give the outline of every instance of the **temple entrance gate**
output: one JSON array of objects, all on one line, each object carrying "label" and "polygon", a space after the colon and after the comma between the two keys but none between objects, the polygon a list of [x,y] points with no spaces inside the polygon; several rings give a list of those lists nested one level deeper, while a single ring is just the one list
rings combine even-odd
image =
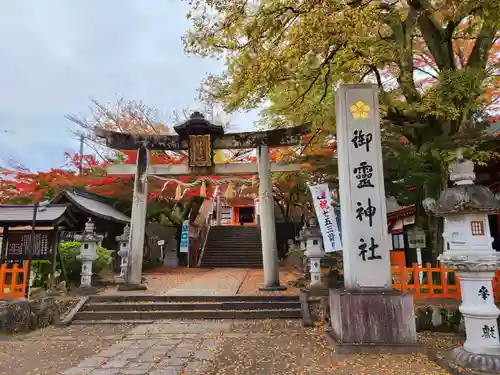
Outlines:
[{"label": "temple entrance gate", "polygon": [[[117,150],[138,150],[136,165],[110,165],[107,172],[112,175],[135,175],[129,248],[129,259],[125,285],[120,286],[122,290],[142,290],[146,288],[141,282],[142,274],[142,262],[144,242],[148,191],[147,180],[149,176],[177,176],[182,175],[205,176],[209,175],[258,174],[259,180],[259,221],[261,229],[264,276],[264,290],[272,290],[285,289],[280,285],[274,214],[274,201],[271,176],[272,172],[300,171],[300,165],[270,163],[269,148],[300,145],[301,136],[311,132],[311,124],[307,123],[296,127],[265,131],[224,134],[224,127],[210,123],[200,112],[194,112],[186,122],[174,127],[176,135],[131,134],[111,131],[100,128],[96,129],[96,135],[104,139],[107,146]],[[256,149],[257,163],[236,163],[214,164],[214,149]],[[149,152],[155,150],[188,151],[188,163],[177,165],[157,165],[149,163]]]}]

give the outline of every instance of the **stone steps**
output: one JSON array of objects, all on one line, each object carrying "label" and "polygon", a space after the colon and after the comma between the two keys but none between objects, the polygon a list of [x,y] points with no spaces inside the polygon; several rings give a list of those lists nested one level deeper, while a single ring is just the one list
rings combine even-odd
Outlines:
[{"label": "stone steps", "polygon": [[284,319],[301,318],[301,312],[299,307],[298,309],[280,310],[269,309],[263,310],[187,310],[151,311],[85,311],[77,313],[75,319],[80,322],[99,321],[105,320],[120,321],[162,320],[163,319]]},{"label": "stone steps", "polygon": [[211,227],[208,237],[203,256],[201,260],[201,267],[210,268],[263,268],[261,237],[260,227],[223,226]]},{"label": "stone steps", "polygon": [[107,296],[90,296],[73,315],[67,324],[137,324],[144,324],[163,319],[301,319],[301,311],[299,298],[294,296],[178,296],[140,295],[114,295]]},{"label": "stone steps", "polygon": [[124,302],[104,302],[90,303],[85,305],[82,310],[84,312],[120,311],[173,311],[204,310],[208,311],[219,310],[240,310],[263,309],[293,309],[301,306],[298,301],[282,302],[265,302],[251,301],[249,302],[176,302],[148,302],[144,303]]}]

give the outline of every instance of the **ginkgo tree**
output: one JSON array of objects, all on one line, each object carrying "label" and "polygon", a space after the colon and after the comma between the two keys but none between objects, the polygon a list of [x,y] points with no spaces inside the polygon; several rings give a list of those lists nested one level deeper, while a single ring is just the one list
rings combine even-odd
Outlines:
[{"label": "ginkgo tree", "polygon": [[[416,203],[426,196],[436,196],[446,185],[446,167],[457,147],[465,148],[464,154],[481,163],[497,155],[489,148],[490,137],[484,132],[498,115],[500,2],[487,0],[405,0],[383,1],[359,0],[306,0],[301,2],[268,0],[249,2],[242,0],[192,0],[188,18],[192,20],[192,27],[185,39],[185,51],[202,56],[224,57],[227,66],[223,73],[209,76],[202,86],[201,96],[204,100],[222,103],[226,111],[257,108],[265,104],[262,120],[268,126],[279,127],[311,121],[316,129],[321,129],[319,145],[335,130],[334,93],[338,84],[368,82],[379,86],[383,131],[386,185],[391,193],[407,196],[408,186],[416,186],[412,193]],[[435,242],[440,239],[438,228],[432,223]]]}]

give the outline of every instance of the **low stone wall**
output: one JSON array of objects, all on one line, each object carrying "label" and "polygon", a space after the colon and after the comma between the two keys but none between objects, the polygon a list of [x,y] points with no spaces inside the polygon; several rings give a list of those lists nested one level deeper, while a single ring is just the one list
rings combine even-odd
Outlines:
[{"label": "low stone wall", "polygon": [[[465,329],[462,316],[457,305],[446,305],[429,302],[429,304],[419,304],[415,305],[415,315],[417,332],[425,331],[429,331],[449,333],[457,333],[465,336]],[[317,293],[312,293],[305,289],[301,289],[301,298],[302,304],[304,325],[311,326],[317,319],[320,315],[324,314],[326,319],[329,320],[329,306],[328,297]],[[500,327],[500,316],[498,320]]]},{"label": "low stone wall", "polygon": [[465,334],[465,329],[462,316],[457,306],[442,306],[429,304],[425,306],[416,306],[415,309],[416,325],[417,331],[427,331],[444,332]]},{"label": "low stone wall", "polygon": [[53,297],[45,297],[30,301],[26,300],[0,301],[0,333],[13,333],[26,332],[37,329],[42,328],[57,322],[59,319],[60,310],[58,305]]}]

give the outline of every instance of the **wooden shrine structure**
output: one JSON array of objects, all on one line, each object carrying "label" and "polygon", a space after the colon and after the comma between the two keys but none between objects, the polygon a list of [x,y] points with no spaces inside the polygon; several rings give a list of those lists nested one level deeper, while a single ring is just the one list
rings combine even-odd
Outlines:
[{"label": "wooden shrine structure", "polygon": [[[280,286],[274,215],[274,198],[272,192],[271,172],[300,171],[300,165],[270,163],[269,148],[295,146],[301,144],[301,136],[311,132],[311,124],[307,123],[296,127],[257,132],[225,133],[223,127],[209,122],[200,112],[194,112],[187,121],[174,127],[176,135],[140,134],[133,134],[111,131],[100,128],[95,129],[96,135],[104,139],[107,146],[119,150],[138,150],[136,165],[112,165],[108,167],[108,173],[114,175],[135,175],[134,192],[132,207],[131,232],[129,243],[129,258],[126,282],[120,289],[125,290],[133,290],[146,289],[141,283],[142,271],[142,258],[145,230],[148,189],[147,182],[148,177],[158,175],[188,175],[197,176],[220,175],[242,175],[259,174],[259,210],[264,266],[264,290],[284,289]],[[214,149],[256,149],[257,163],[236,163],[214,164]],[[150,165],[148,152],[153,150],[188,151],[188,163],[177,165]]]},{"label": "wooden shrine structure", "polygon": [[[6,298],[20,298],[27,292],[30,264],[32,260],[48,260],[52,262],[52,280],[54,280],[59,244],[59,234],[61,230],[73,229],[75,222],[68,210],[68,206],[63,204],[50,204],[46,205],[0,205],[1,248],[0,253],[2,269],[0,273],[0,280],[2,285],[10,285],[8,293],[3,290],[0,296],[4,293]],[[14,280],[18,275],[22,275],[22,280]]]}]

